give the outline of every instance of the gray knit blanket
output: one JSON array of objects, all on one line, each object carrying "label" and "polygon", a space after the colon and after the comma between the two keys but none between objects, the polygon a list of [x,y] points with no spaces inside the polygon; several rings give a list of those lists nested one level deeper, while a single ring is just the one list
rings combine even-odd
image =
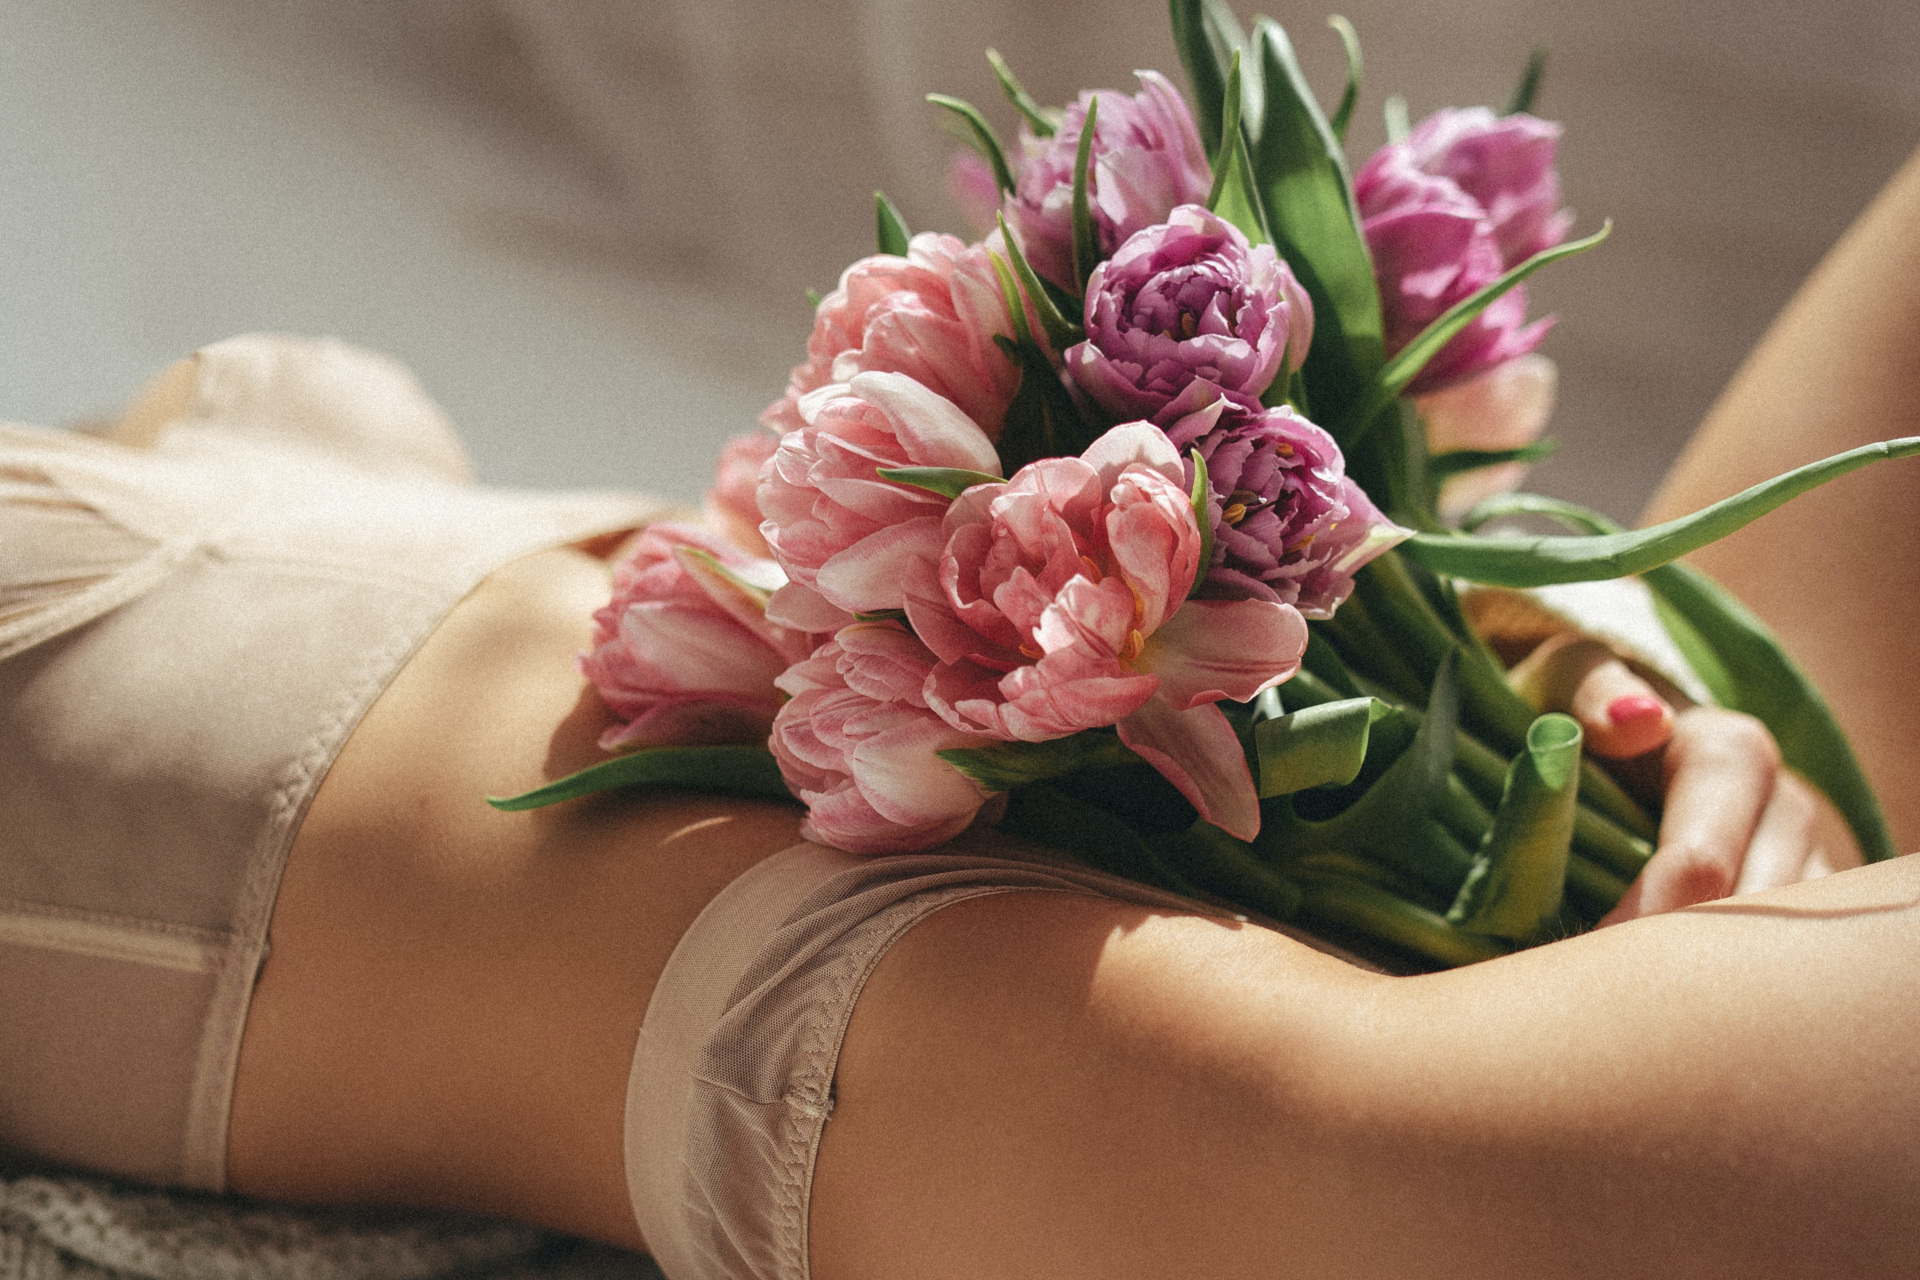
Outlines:
[{"label": "gray knit blanket", "polygon": [[0,1166],[0,1280],[441,1280],[663,1280],[651,1261],[638,1255],[504,1221],[443,1214],[317,1210],[134,1187],[90,1177]]}]

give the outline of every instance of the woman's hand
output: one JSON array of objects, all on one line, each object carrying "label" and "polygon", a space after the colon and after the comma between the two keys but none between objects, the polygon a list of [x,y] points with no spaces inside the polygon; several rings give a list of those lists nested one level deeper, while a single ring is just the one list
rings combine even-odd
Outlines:
[{"label": "woman's hand", "polygon": [[1622,762],[1621,772],[1659,788],[1664,806],[1656,853],[1602,925],[1813,878],[1863,861],[1849,831],[1825,798],[1781,764],[1779,750],[1767,728],[1751,716],[1714,707],[1687,706],[1671,691],[1665,697],[1600,642],[1571,634],[1549,640],[1513,670],[1514,683],[1536,706],[1571,713],[1581,722],[1592,754]]}]

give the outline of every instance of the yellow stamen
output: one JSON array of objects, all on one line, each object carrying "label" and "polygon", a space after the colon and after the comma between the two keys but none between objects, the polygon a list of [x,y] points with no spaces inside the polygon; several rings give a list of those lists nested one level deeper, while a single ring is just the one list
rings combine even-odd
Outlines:
[{"label": "yellow stamen", "polygon": [[1104,580],[1104,574],[1096,563],[1089,557],[1083,554],[1080,558],[1090,580],[1097,585]]},{"label": "yellow stamen", "polygon": [[1225,507],[1221,516],[1229,525],[1236,525],[1247,515],[1247,509],[1244,503],[1235,502]]},{"label": "yellow stamen", "polygon": [[1144,638],[1141,632],[1136,629],[1130,631],[1126,641],[1118,656],[1121,662],[1130,662],[1138,657],[1144,647]]},{"label": "yellow stamen", "polygon": [[1191,339],[1196,336],[1197,326],[1193,313],[1183,313],[1180,322],[1180,330],[1184,338]]},{"label": "yellow stamen", "polygon": [[1037,661],[1044,657],[1044,652],[1030,645],[1024,644],[1020,646],[1019,652],[1024,656],[1032,660]]}]

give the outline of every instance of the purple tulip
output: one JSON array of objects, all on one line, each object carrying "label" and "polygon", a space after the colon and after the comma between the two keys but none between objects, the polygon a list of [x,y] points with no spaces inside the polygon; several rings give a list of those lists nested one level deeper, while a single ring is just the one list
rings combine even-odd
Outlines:
[{"label": "purple tulip", "polygon": [[[1446,310],[1503,274],[1504,262],[1494,223],[1483,206],[1452,179],[1422,170],[1409,142],[1386,145],[1368,160],[1356,179],[1355,192],[1379,287],[1388,354],[1397,353]],[[1468,378],[1536,348],[1553,324],[1550,318],[1527,326],[1524,288],[1515,287],[1487,307],[1428,362],[1408,390],[1420,395]]]},{"label": "purple tulip", "polygon": [[1442,110],[1424,119],[1404,143],[1416,167],[1426,173],[1450,179],[1482,207],[1490,223],[1506,269],[1564,240],[1571,223],[1571,213],[1563,208],[1555,161],[1561,125],[1521,113],[1498,117],[1487,107]]},{"label": "purple tulip", "polygon": [[1110,254],[1132,234],[1162,221],[1179,204],[1204,203],[1211,189],[1211,167],[1186,106],[1178,92],[1159,72],[1137,72],[1143,90],[1135,96],[1115,90],[1086,90],[1065,110],[1061,126],[1052,138],[1036,138],[1023,125],[1015,188],[1007,203],[1007,217],[1022,250],[1038,274],[1070,290],[1078,288],[1073,269],[1072,192],[1076,154],[1088,105],[1096,95],[1100,102],[1090,158],[1089,203],[1101,258]]},{"label": "purple tulip", "polygon": [[[1358,485],[1345,476],[1342,452],[1329,434],[1288,407],[1252,409],[1218,397],[1212,404],[1171,424],[1166,432],[1184,456],[1196,448],[1207,463],[1213,530],[1212,559],[1199,597],[1218,599],[1257,598],[1293,605],[1308,618],[1329,618],[1353,590],[1353,573],[1372,559],[1412,535],[1386,518]],[[1190,485],[1193,465],[1189,457],[1187,472]]]},{"label": "purple tulip", "polygon": [[1313,324],[1311,301],[1288,268],[1268,245],[1252,246],[1236,227],[1198,205],[1183,205],[1170,212],[1166,223],[1136,232],[1089,278],[1085,306],[1086,340],[1066,351],[1066,366],[1077,387],[1116,418],[1171,421],[1221,392],[1252,405],[1276,378],[1297,369],[1305,359]]}]

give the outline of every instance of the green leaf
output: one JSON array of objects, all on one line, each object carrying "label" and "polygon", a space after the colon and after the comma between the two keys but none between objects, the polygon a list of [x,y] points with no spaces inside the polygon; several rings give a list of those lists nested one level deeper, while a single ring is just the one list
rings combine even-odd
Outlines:
[{"label": "green leaf", "polygon": [[897,468],[877,468],[877,474],[883,479],[931,492],[950,499],[955,498],[967,489],[982,484],[1001,483],[1003,478],[986,473],[959,468],[921,467],[901,467]]},{"label": "green leaf", "polygon": [[1067,318],[1054,295],[1031,268],[1002,214],[995,213],[1010,263],[1048,338],[1055,351],[1063,351],[1084,337],[1084,330],[1080,324]]},{"label": "green leaf", "polygon": [[[1820,693],[1761,620],[1708,576],[1686,565],[1668,563],[1641,574],[1666,616],[1677,615],[1687,623],[1687,632],[1675,635],[1676,643],[1708,647],[1718,670],[1716,697],[1731,708],[1756,716],[1773,733],[1786,764],[1826,794],[1846,819],[1868,860],[1880,861],[1898,854],[1877,800],[1840,725]],[[1485,502],[1474,513],[1476,519],[1492,519],[1509,509],[1550,516],[1573,527],[1592,530],[1595,537],[1567,541],[1594,541],[1625,536],[1611,520],[1571,504],[1534,495],[1507,495],[1505,503]],[[1886,446],[1875,445],[1812,464],[1817,468]],[[1889,443],[1906,447],[1898,457],[1920,452],[1920,437]],[[1800,474],[1794,471],[1770,484]]]},{"label": "green leaf", "polygon": [[989,250],[989,257],[1002,291],[1004,303],[1008,310],[1010,321],[1014,331],[1012,340],[1022,349],[1035,346],[1020,289],[1008,264],[998,253]]},{"label": "green leaf", "polygon": [[1252,244],[1271,244],[1272,238],[1255,184],[1253,168],[1241,122],[1241,57],[1236,52],[1229,75],[1221,130],[1222,144],[1214,162],[1214,182],[1206,206],[1241,230]]},{"label": "green leaf", "polygon": [[1400,396],[1424,367],[1450,341],[1494,301],[1547,264],[1582,253],[1604,241],[1612,231],[1610,219],[1594,234],[1544,250],[1519,264],[1443,313],[1387,362],[1335,435],[1345,446],[1349,440],[1357,440],[1383,410]]},{"label": "green leaf", "polygon": [[1405,950],[1447,967],[1463,966],[1504,955],[1511,949],[1499,939],[1466,933],[1450,924],[1444,916],[1401,898],[1388,890],[1359,879],[1330,875],[1297,875],[1302,894],[1299,913],[1302,918],[1320,921]]},{"label": "green leaf", "polygon": [[963,100],[943,94],[928,94],[925,100],[952,113],[965,126],[967,140],[989,163],[993,170],[997,187],[1002,192],[1011,192],[1014,186],[1012,173],[997,137],[983,115],[971,104]]},{"label": "green leaf", "polygon": [[1355,780],[1365,760],[1372,724],[1385,709],[1376,699],[1362,697],[1309,707],[1255,725],[1254,738],[1258,762],[1257,787],[1262,799],[1330,784],[1345,785]]},{"label": "green leaf", "polygon": [[1087,281],[1099,259],[1099,246],[1091,214],[1089,194],[1092,143],[1095,139],[1099,98],[1095,95],[1090,97],[1077,147],[1072,190],[1072,253],[1076,287],[1084,294]]},{"label": "green leaf", "polygon": [[1148,842],[1171,869],[1200,889],[1277,921],[1288,920],[1296,912],[1301,896],[1299,887],[1264,861],[1255,848],[1198,819],[1188,830],[1173,835],[1148,837]]},{"label": "green leaf", "polygon": [[1326,20],[1338,35],[1343,45],[1346,67],[1346,79],[1341,99],[1329,123],[1335,138],[1343,144],[1360,91],[1362,72],[1361,50],[1356,30],[1348,19],[1335,13]]},{"label": "green leaf", "polygon": [[824,299],[824,295],[818,289],[808,288],[804,292],[809,304],[816,312]]},{"label": "green leaf", "polygon": [[1190,896],[1197,896],[1193,886],[1165,862],[1138,832],[1107,809],[1081,800],[1042,783],[1022,787],[1010,796],[1007,816],[1000,822],[1000,830],[1075,854],[1097,869]]},{"label": "green leaf", "polygon": [[[1875,462],[1920,454],[1920,436],[1866,445],[1793,470],[1684,517],[1646,528],[1591,536],[1529,535],[1491,537],[1421,533],[1398,548],[1443,575],[1492,585],[1522,588],[1641,574],[1713,542],[1796,497],[1832,479]],[[1543,514],[1587,525],[1589,514],[1571,505],[1533,495],[1508,494],[1491,499],[1473,513],[1476,525],[1499,515]]]},{"label": "green leaf", "polygon": [[1763,622],[1727,591],[1691,565],[1670,564],[1643,575],[1659,602],[1685,619],[1715,653],[1733,696],[1727,705],[1758,717],[1773,733],[1786,763],[1829,797],[1845,817],[1868,861],[1881,861],[1899,854],[1873,791],[1839,723],[1813,683],[1796,665]]},{"label": "green leaf", "polygon": [[1197,447],[1189,451],[1194,468],[1194,477],[1190,494],[1190,503],[1200,534],[1200,542],[1196,573],[1187,598],[1197,595],[1204,584],[1212,563],[1213,535],[1207,464]]},{"label": "green leaf", "polygon": [[949,748],[936,754],[988,790],[1003,791],[1087,769],[1107,768],[1140,762],[1140,758],[1120,741],[1115,733],[1105,730],[1090,730],[1043,742],[1003,742],[975,748]]},{"label": "green leaf", "polygon": [[646,748],[609,759],[525,793],[507,798],[487,797],[488,805],[509,812],[533,809],[600,792],[634,786],[651,786],[763,798],[792,799],[773,756],[764,746],[673,746]]},{"label": "green leaf", "polygon": [[1009,101],[1026,121],[1035,137],[1048,138],[1055,136],[1060,123],[1060,113],[1043,108],[1030,96],[1014,75],[1006,61],[996,49],[987,48],[986,56],[1004,93]]},{"label": "green leaf", "polygon": [[1373,266],[1362,235],[1341,145],[1309,89],[1284,31],[1268,18],[1255,23],[1252,48],[1255,77],[1262,86],[1263,108],[1252,135],[1251,155],[1262,209],[1275,246],[1313,300],[1315,331],[1304,370],[1306,388],[1323,420],[1338,421],[1377,375],[1384,361],[1382,318]]},{"label": "green leaf", "polygon": [[903,218],[884,192],[876,190],[874,194],[876,210],[876,234],[878,253],[904,257],[908,252],[911,234]]},{"label": "green leaf", "polygon": [[1457,450],[1431,456],[1428,461],[1428,473],[1435,485],[1457,475],[1488,467],[1512,463],[1534,463],[1552,456],[1558,449],[1557,441],[1544,439],[1522,447],[1498,450]]},{"label": "green leaf", "polygon": [[1246,37],[1226,0],[1170,0],[1169,8],[1174,41],[1194,94],[1196,109],[1194,113],[1207,154],[1217,154],[1220,141],[1219,129],[1228,73],[1234,54],[1247,46]]},{"label": "green leaf", "polygon": [[997,448],[1004,469],[1010,475],[1029,462],[1042,457],[1078,456],[1099,434],[1087,423],[1046,357],[1032,343],[1020,344],[996,334],[996,343],[1022,367],[1021,383],[1008,407]]},{"label": "green leaf", "polygon": [[1522,74],[1502,114],[1509,115],[1531,112],[1543,79],[1548,53],[1545,44],[1536,44],[1532,49]]},{"label": "green leaf", "polygon": [[720,583],[738,593],[763,612],[772,594],[778,587],[778,582],[756,582],[727,566],[711,553],[694,547],[680,547],[675,553],[685,567],[696,577],[707,575],[720,579]]},{"label": "green leaf", "polygon": [[1469,932],[1492,935],[1521,944],[1541,940],[1559,916],[1576,811],[1582,731],[1576,719],[1560,713],[1547,713],[1536,719],[1527,734],[1525,749],[1516,756],[1508,771],[1504,793],[1478,860],[1463,884],[1448,914],[1448,921]]},{"label": "green leaf", "polygon": [[1454,752],[1458,698],[1455,657],[1449,655],[1437,671],[1427,709],[1410,745],[1347,810],[1321,822],[1299,818],[1285,799],[1263,806],[1263,824],[1257,846],[1272,856],[1284,857],[1335,850],[1363,852],[1428,887],[1451,896],[1470,865],[1470,856],[1432,818],[1447,786]]}]

